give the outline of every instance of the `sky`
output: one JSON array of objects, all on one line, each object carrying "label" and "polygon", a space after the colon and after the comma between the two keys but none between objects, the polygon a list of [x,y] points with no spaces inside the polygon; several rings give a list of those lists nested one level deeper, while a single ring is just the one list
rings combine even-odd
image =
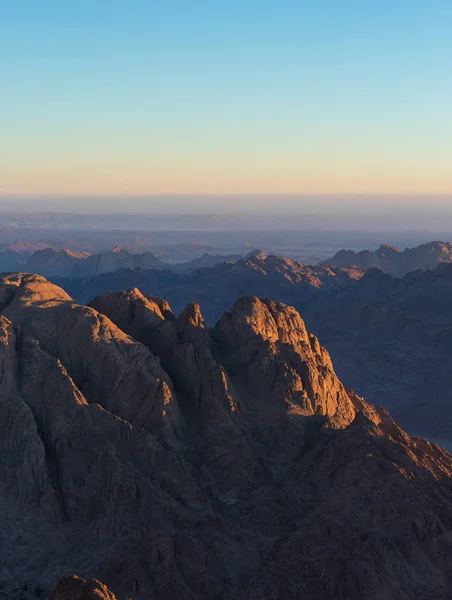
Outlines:
[{"label": "sky", "polygon": [[189,0],[0,0],[0,195],[142,195],[274,195],[350,195],[351,202],[364,203],[363,196],[417,194],[420,199],[437,194],[436,204],[450,204],[452,191],[452,35],[452,2],[448,0]]}]

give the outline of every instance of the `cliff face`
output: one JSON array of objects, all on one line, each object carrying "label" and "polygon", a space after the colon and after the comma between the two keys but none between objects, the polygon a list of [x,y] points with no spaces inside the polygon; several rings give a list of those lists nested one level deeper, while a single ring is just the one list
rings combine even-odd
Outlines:
[{"label": "cliff face", "polygon": [[88,581],[86,581],[76,576],[66,577],[59,582],[51,600],[116,600],[116,596],[102,583],[95,579]]},{"label": "cliff face", "polygon": [[209,330],[197,304],[189,304],[177,319],[166,302],[137,290],[104,294],[87,307],[74,303],[66,293],[37,276],[2,276],[0,282],[0,434],[1,453],[0,525],[3,533],[0,573],[7,594],[37,585],[47,594],[59,580],[75,572],[87,580],[66,578],[56,587],[54,598],[91,598],[178,599],[231,598],[259,600],[270,598],[347,599],[450,598],[452,546],[452,457],[439,447],[408,435],[383,411],[378,411],[340,384],[328,355],[292,306],[253,297],[242,298]]}]

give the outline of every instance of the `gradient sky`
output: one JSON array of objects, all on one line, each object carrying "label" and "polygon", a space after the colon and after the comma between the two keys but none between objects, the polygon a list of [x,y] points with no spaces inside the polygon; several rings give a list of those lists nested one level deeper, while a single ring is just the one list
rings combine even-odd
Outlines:
[{"label": "gradient sky", "polygon": [[0,0],[0,194],[103,193],[127,194],[242,193],[393,193],[452,194],[452,2],[448,0],[133,0]]}]

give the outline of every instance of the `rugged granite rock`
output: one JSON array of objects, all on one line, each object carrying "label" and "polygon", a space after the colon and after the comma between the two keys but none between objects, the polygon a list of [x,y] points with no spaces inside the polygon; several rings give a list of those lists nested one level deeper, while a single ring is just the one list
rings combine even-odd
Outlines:
[{"label": "rugged granite rock", "polygon": [[350,250],[341,250],[322,264],[339,267],[355,267],[364,269],[379,268],[396,277],[402,277],[408,273],[419,269],[423,270],[436,268],[440,263],[452,263],[452,243],[435,241],[412,248],[406,248],[402,251],[397,247],[385,244],[381,246],[375,251],[366,250],[358,252]]},{"label": "rugged granite rock", "polygon": [[94,401],[113,413],[141,427],[160,430],[160,414],[164,407],[168,417],[167,424],[175,439],[178,435],[179,417],[170,381],[157,359],[146,349],[118,328],[108,319],[91,309],[74,304],[66,293],[47,282],[41,276],[13,274],[4,276],[1,281],[0,296],[0,309],[3,315],[21,326],[38,340],[42,348],[59,359],[68,371],[77,386],[89,401]]},{"label": "rugged granite rock", "polygon": [[116,600],[116,596],[102,583],[95,579],[86,581],[74,575],[74,576],[62,579],[58,584],[52,596],[51,600]]},{"label": "rugged granite rock", "polygon": [[405,433],[384,410],[377,410],[340,384],[327,354],[293,307],[251,296],[240,299],[212,328],[206,327],[198,305],[190,303],[177,319],[166,303],[137,290],[104,294],[87,307],[76,304],[65,292],[36,275],[4,275],[0,277],[0,479],[0,525],[4,542],[0,547],[0,579],[6,597],[14,597],[15,590],[37,588],[47,593],[56,588],[54,599],[90,597],[147,600],[226,598],[253,600],[308,598],[312,600],[452,599],[452,456],[440,447]]}]

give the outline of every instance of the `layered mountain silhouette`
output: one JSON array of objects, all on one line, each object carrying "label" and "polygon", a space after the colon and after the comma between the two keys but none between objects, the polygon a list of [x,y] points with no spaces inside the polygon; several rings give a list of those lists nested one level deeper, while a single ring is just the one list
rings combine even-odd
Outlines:
[{"label": "layered mountain silhouette", "polygon": [[211,267],[220,262],[241,260],[242,256],[238,255],[222,255],[205,253],[194,259],[185,262],[173,264],[167,263],[161,260],[151,252],[133,253],[119,247],[97,254],[47,247],[30,253],[14,250],[6,250],[0,251],[0,271],[9,272],[18,272],[23,271],[39,274],[49,278],[56,277],[87,277],[109,272],[114,272],[120,269],[169,269],[178,273],[188,273],[200,268]]},{"label": "layered mountain silhouette", "polygon": [[166,301],[135,290],[105,293],[86,306],[75,303],[66,292],[37,275],[10,274],[0,276],[0,434],[1,580],[6,598],[22,597],[32,589],[61,598],[132,598],[136,600],[231,598],[256,600],[297,598],[351,600],[411,598],[438,600],[452,598],[452,456],[440,447],[405,433],[389,415],[345,388],[336,375],[329,356],[292,306],[254,296],[242,297],[209,329],[197,304],[191,303],[176,317]]},{"label": "layered mountain silhouette", "polygon": [[24,266],[28,271],[50,277],[59,276],[69,276],[73,277],[93,275],[106,272],[115,271],[121,268],[153,268],[162,269],[167,265],[150,252],[134,254],[118,247],[100,254],[92,254],[85,252],[75,252],[68,250],[57,250],[50,248],[34,252],[27,261]]},{"label": "layered mountain silhouette", "polygon": [[[132,269],[162,269],[166,268],[178,273],[189,273],[197,269],[215,267],[218,263],[231,262],[235,263],[266,254],[254,251],[246,256],[235,253],[226,255],[212,252],[201,252],[205,245],[193,242],[178,245],[191,251],[185,256],[198,252],[198,256],[190,260],[168,263],[164,251],[158,257],[152,252],[131,252],[119,246],[107,251],[95,253],[75,250],[46,247],[43,242],[15,243],[9,248],[0,250],[0,271],[20,271],[33,272],[48,277],[84,277],[97,275],[125,268]],[[402,251],[394,246],[383,245],[376,251],[365,250],[358,252],[343,249],[321,264],[336,267],[360,269],[379,268],[392,275],[399,277],[418,269],[426,270],[435,267],[444,262],[452,262],[452,244],[444,242],[432,242],[413,248],[407,248]],[[300,262],[292,259],[283,269],[291,279],[293,273],[300,272]],[[25,250],[29,246],[39,246],[34,252]],[[167,252],[170,258],[172,247],[168,247]],[[60,245],[64,240],[57,240]],[[269,265],[262,267],[267,270]]]},{"label": "layered mountain silhouette", "polygon": [[350,250],[341,250],[323,264],[342,267],[356,267],[365,269],[374,268],[379,268],[396,277],[401,277],[412,271],[420,269],[424,270],[435,268],[441,263],[452,263],[452,243],[435,241],[412,248],[405,248],[403,251],[394,246],[383,244],[375,251],[365,250],[358,252]]},{"label": "layered mountain silhouette", "polygon": [[176,312],[181,312],[189,301],[195,301],[201,305],[207,322],[213,325],[228,308],[242,295],[254,295],[264,297],[273,297],[290,304],[298,304],[301,300],[327,290],[331,290],[354,282],[365,274],[364,270],[353,268],[332,267],[325,265],[307,265],[291,259],[256,252],[237,262],[222,262],[210,268],[199,269],[187,274],[164,270],[146,269],[133,271],[128,269],[121,269],[114,273],[108,273],[94,277],[69,279],[65,278],[54,279],[55,283],[67,290],[70,295],[80,302],[87,303],[96,296],[106,291],[117,291],[138,287],[142,292],[154,294],[166,298]]},{"label": "layered mountain silhouette", "polygon": [[165,265],[171,270],[180,273],[188,273],[201,268],[208,268],[213,267],[219,263],[230,262],[234,263],[242,260],[243,256],[238,254],[221,255],[210,253],[204,253],[199,257],[188,261],[169,265]]}]

